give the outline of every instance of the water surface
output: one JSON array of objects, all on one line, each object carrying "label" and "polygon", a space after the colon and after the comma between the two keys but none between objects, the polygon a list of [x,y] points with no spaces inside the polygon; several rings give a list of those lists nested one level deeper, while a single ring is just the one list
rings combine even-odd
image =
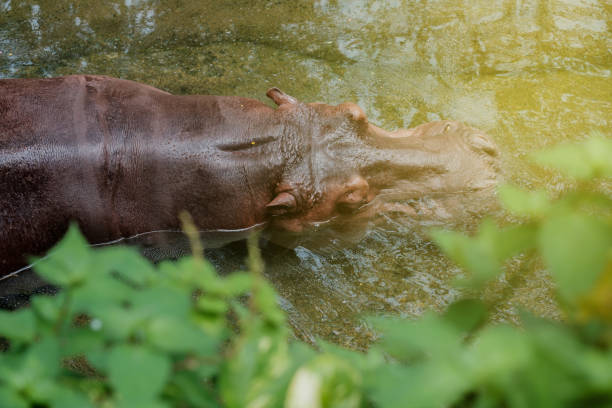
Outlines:
[{"label": "water surface", "polygon": [[[1,0],[0,5],[0,77],[40,77],[82,73],[104,74],[144,82],[174,93],[237,95],[265,100],[265,90],[274,85],[303,101],[322,101],[333,105],[350,99],[366,110],[370,121],[390,130],[439,119],[457,119],[489,132],[503,151],[504,179],[528,188],[544,187],[557,192],[569,188],[556,174],[538,169],[526,160],[530,152],[563,141],[584,139],[593,129],[609,132],[612,115],[612,38],[610,34],[612,6],[607,0],[518,0],[440,1],[364,0],[275,1],[129,0],[121,1]],[[310,340],[317,336],[357,347],[366,345],[372,333],[358,316],[363,313],[391,313],[409,317],[417,316],[429,308],[441,309],[459,294],[449,282],[461,272],[444,258],[427,238],[429,224],[415,220],[387,219],[355,244],[333,240],[289,250],[266,244],[267,275],[282,295],[281,301],[299,335]],[[501,283],[492,287],[486,295],[498,300],[495,319],[512,320],[521,306],[541,315],[558,316],[544,269],[535,261],[516,258]],[[208,253],[214,263],[224,270],[239,266],[245,250],[240,244]]]}]

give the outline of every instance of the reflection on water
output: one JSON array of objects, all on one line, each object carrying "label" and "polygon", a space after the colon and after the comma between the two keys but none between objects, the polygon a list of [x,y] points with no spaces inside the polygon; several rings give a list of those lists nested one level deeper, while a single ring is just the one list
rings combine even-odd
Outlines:
[{"label": "reflection on water", "polygon": [[[48,76],[81,73],[105,74],[144,82],[175,93],[203,93],[247,96],[263,100],[267,87],[278,86],[301,100],[334,103],[351,100],[363,106],[371,121],[389,129],[412,126],[439,118],[462,120],[491,134],[503,151],[505,178],[527,187],[544,186],[558,191],[566,188],[560,179],[527,163],[528,152],[562,141],[582,139],[592,130],[609,130],[612,117],[612,41],[610,30],[612,8],[606,0],[494,0],[462,1],[354,0],[282,1],[176,0],[172,1],[132,0],[96,2],[0,0],[0,77]],[[288,251],[271,245],[266,250],[269,276],[283,296],[283,303],[302,337],[317,335],[358,346],[368,339],[369,331],[354,316],[361,313],[378,312],[415,316],[428,307],[441,308],[456,295],[448,281],[459,272],[440,255],[426,238],[426,225],[418,221],[399,223],[392,220],[372,228],[362,241],[350,244],[333,242]],[[517,303],[543,314],[555,314],[548,284],[538,266],[519,261],[511,270],[527,269],[531,273],[512,281],[516,288],[499,309],[498,319],[511,319]],[[210,254],[220,266],[232,264],[227,260],[245,255],[234,247]]]}]

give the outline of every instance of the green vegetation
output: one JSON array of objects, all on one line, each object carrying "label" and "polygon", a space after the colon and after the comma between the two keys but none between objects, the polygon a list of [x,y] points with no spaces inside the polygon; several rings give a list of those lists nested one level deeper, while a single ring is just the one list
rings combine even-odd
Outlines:
[{"label": "green vegetation", "polygon": [[[263,266],[252,237],[250,244],[249,272],[238,272],[221,278],[196,250],[194,256],[153,266],[132,249],[119,247],[92,250],[74,227],[53,250],[53,255],[39,262],[35,270],[49,281],[63,288],[59,296],[34,296],[31,307],[14,312],[0,312],[0,334],[8,339],[8,349],[0,355],[0,407],[8,407],[264,407],[436,407],[447,406],[468,407],[592,407],[612,405],[612,201],[609,196],[609,179],[612,174],[612,141],[599,137],[571,147],[563,146],[536,156],[536,162],[559,170],[576,179],[576,190],[552,199],[543,191],[526,191],[508,185],[500,189],[500,199],[511,215],[522,218],[521,224],[500,227],[492,221],[485,221],[475,236],[469,237],[453,232],[434,231],[433,237],[449,257],[471,273],[459,283],[470,296],[453,303],[443,315],[429,313],[414,321],[378,317],[370,320],[380,333],[379,341],[365,354],[322,342],[317,350],[293,339],[272,287],[260,276]],[[503,278],[505,261],[518,254],[540,255],[556,283],[559,302],[566,316],[564,322],[546,320],[523,313],[521,327],[487,324],[488,307],[477,296],[488,282]]]}]

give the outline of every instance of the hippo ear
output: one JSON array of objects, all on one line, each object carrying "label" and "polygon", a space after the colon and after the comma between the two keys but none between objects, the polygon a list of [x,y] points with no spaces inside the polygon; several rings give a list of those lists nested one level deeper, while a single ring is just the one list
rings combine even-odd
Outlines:
[{"label": "hippo ear", "polygon": [[281,192],[269,203],[266,206],[268,213],[272,215],[282,215],[290,213],[294,211],[297,207],[296,199],[293,195],[287,192]]},{"label": "hippo ear", "polygon": [[286,104],[297,104],[298,100],[291,96],[286,94],[279,89],[275,87],[268,89],[266,95],[272,100],[279,106]]}]

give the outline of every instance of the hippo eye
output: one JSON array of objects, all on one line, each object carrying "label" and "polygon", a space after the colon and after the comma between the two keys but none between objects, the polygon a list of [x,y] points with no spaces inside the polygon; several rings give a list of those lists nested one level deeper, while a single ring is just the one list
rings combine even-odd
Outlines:
[{"label": "hippo eye", "polygon": [[231,143],[226,143],[217,145],[217,148],[222,151],[231,152],[241,151],[250,149],[255,147],[259,147],[276,140],[276,138],[272,136],[265,136],[267,137],[262,137],[250,139],[246,141],[237,142]]}]

